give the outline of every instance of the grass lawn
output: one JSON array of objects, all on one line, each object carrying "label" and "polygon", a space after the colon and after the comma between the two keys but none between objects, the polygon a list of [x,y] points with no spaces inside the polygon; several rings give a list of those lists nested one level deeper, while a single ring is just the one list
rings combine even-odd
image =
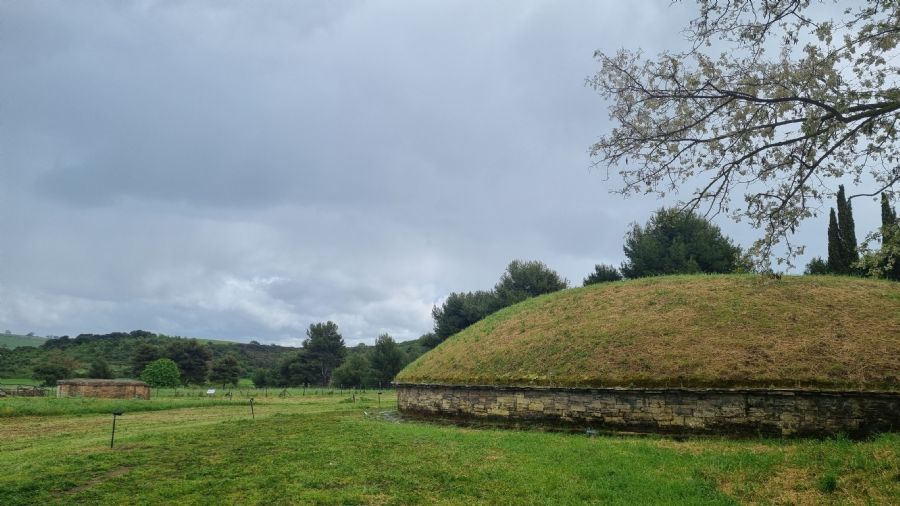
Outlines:
[{"label": "grass lawn", "polygon": [[[888,434],[861,443],[841,439],[800,441],[693,439],[681,442],[657,437],[595,437],[573,434],[464,428],[395,420],[392,414],[394,396],[385,394],[380,411],[374,393],[361,394],[355,403],[343,395],[300,395],[293,391],[289,397],[256,397],[254,421],[245,398],[224,404],[178,405],[196,399],[157,398],[158,411],[136,411],[131,406],[117,422],[116,447],[109,450],[110,414],[80,414],[87,399],[49,399],[64,407],[47,407],[45,416],[0,416],[0,504],[396,504],[732,504],[741,503],[846,504],[890,504],[900,498],[900,434]],[[0,414],[10,402],[0,399]]]},{"label": "grass lawn", "polygon": [[0,378],[0,386],[5,385],[20,385],[27,386],[31,385],[36,386],[41,384],[41,381],[30,378]]}]

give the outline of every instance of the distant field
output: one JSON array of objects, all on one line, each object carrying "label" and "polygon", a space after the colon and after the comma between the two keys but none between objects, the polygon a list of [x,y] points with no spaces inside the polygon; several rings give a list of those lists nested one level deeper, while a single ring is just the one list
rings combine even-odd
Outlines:
[{"label": "distant field", "polygon": [[[127,410],[117,421],[116,448],[109,449],[110,413],[0,418],[0,505],[9,506],[32,504],[687,504],[890,504],[900,497],[900,434],[887,434],[862,443],[842,439],[786,441],[756,439],[739,441],[696,438],[680,441],[657,437],[621,437],[454,427],[397,420],[393,395],[383,397],[381,410],[373,392],[352,397],[339,395],[302,395],[296,390],[285,396],[256,397],[254,421],[247,402],[189,407],[176,404],[187,399],[161,397],[157,402],[174,402],[170,410],[142,411]],[[78,399],[58,399],[59,406],[84,402]]]},{"label": "distant field", "polygon": [[41,381],[30,378],[0,378],[0,385],[40,385]]},{"label": "distant field", "polygon": [[9,334],[0,334],[0,347],[5,347],[11,349],[24,346],[35,346],[33,347],[41,346],[47,339],[43,337]]}]

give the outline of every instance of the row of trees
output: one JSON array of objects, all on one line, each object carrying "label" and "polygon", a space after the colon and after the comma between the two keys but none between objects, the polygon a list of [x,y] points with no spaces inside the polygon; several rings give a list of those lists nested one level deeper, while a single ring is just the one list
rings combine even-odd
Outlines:
[{"label": "row of trees", "polygon": [[283,360],[276,369],[259,369],[253,374],[252,379],[256,387],[266,387],[270,386],[287,387],[307,385],[354,387],[370,387],[389,384],[397,374],[412,358],[406,355],[390,335],[382,334],[376,340],[374,348],[363,345],[348,351],[336,324],[329,321],[310,325],[307,335],[299,351]]},{"label": "row of trees", "polygon": [[515,260],[510,263],[493,289],[470,292],[451,293],[441,306],[435,306],[432,311],[434,322],[434,332],[422,337],[427,345],[433,347],[452,335],[498,310],[532,297],[561,290],[568,286],[568,281],[540,261],[529,261]]},{"label": "row of trees", "polygon": [[[861,252],[857,242],[851,203],[846,199],[843,184],[836,195],[837,212],[831,208],[827,234],[828,250],[827,260],[817,257],[813,258],[806,268],[806,274],[836,274],[870,276],[896,280],[900,280],[900,221],[886,194],[881,194],[881,225],[877,232],[868,235]],[[871,250],[866,246],[873,240],[880,240],[880,248]]]}]

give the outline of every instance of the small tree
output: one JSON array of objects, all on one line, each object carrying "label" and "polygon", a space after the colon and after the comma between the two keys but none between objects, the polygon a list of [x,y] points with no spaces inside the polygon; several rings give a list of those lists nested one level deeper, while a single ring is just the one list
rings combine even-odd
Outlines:
[{"label": "small tree", "polygon": [[494,289],[496,295],[502,308],[519,302],[529,298],[561,290],[567,288],[569,282],[541,261],[531,261],[513,260],[507,267]]},{"label": "small tree", "polygon": [[819,257],[813,257],[810,261],[806,267],[804,273],[806,275],[821,275],[828,274],[829,270],[828,265],[825,260]]},{"label": "small tree", "polygon": [[432,316],[434,320],[434,333],[435,339],[429,339],[429,344],[435,346],[452,335],[462,330],[501,308],[501,304],[494,292],[490,291],[478,291],[465,293],[451,293],[440,307],[434,306],[432,310]]},{"label": "small tree", "polygon": [[622,276],[614,266],[603,264],[597,264],[595,267],[594,272],[584,279],[583,286],[600,283],[618,281],[622,279]]},{"label": "small tree", "polygon": [[643,228],[635,223],[625,237],[624,251],[627,259],[621,266],[621,273],[628,278],[673,274],[708,273],[730,273],[741,267],[741,250],[730,239],[723,235],[718,227],[691,212],[684,212],[677,209],[659,209]]},{"label": "small tree", "polygon": [[228,354],[213,363],[210,374],[210,380],[216,383],[222,383],[223,387],[227,384],[236,386],[240,378],[241,368],[238,360],[236,356],[232,354]]},{"label": "small tree", "polygon": [[362,388],[372,386],[374,382],[374,373],[367,358],[361,353],[352,353],[342,365],[335,369],[332,380],[332,384],[343,387],[347,387]]},{"label": "small tree", "polygon": [[274,386],[277,384],[277,375],[268,369],[257,369],[253,374],[251,378],[256,388],[262,388]]},{"label": "small tree", "polygon": [[346,354],[346,348],[342,337],[338,330],[338,326],[333,322],[328,322],[311,324],[307,332],[307,338],[303,343],[303,348],[308,352],[309,356],[318,367],[320,375],[318,382],[324,386],[329,384],[333,370],[340,365]]},{"label": "small tree", "polygon": [[157,388],[176,388],[180,383],[180,373],[177,365],[173,360],[166,358],[161,358],[147,365],[141,375],[141,379],[152,387]]},{"label": "small tree", "polygon": [[54,351],[42,362],[33,368],[33,377],[42,381],[43,385],[48,386],[55,386],[58,380],[64,379],[72,377],[74,369],[79,365],[70,357],[64,355],[58,351]]},{"label": "small tree", "polygon": [[92,361],[87,375],[91,378],[102,379],[108,379],[114,377],[108,363],[103,358],[99,357]]},{"label": "small tree", "polygon": [[389,384],[403,367],[405,360],[404,354],[397,344],[389,334],[382,334],[376,340],[375,345],[370,360],[371,367],[375,375],[375,380],[384,385]]}]

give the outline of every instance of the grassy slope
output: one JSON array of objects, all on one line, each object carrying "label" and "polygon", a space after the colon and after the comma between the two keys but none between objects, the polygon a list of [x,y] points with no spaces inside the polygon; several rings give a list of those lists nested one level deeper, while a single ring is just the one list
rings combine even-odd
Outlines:
[{"label": "grassy slope", "polygon": [[400,372],[397,382],[472,384],[519,384],[578,386],[759,386],[900,389],[900,283],[822,276],[788,277],[778,280],[756,276],[674,276],[604,284],[567,290],[532,299],[494,314],[454,336]]},{"label": "grassy slope", "polygon": [[43,337],[9,334],[0,334],[0,347],[5,347],[11,349],[24,346],[30,346],[37,347],[42,345],[47,339]]},{"label": "grassy slope", "polygon": [[353,404],[338,396],[260,398],[254,422],[244,406],[218,406],[126,414],[117,421],[116,449],[108,449],[110,415],[24,417],[4,419],[0,425],[0,504],[336,504],[725,504],[748,503],[838,504],[888,504],[900,494],[900,434],[888,434],[869,441],[823,440],[800,441],[692,439],[682,442],[656,437],[628,438],[551,433],[468,429],[419,423],[398,423],[372,416],[377,409],[373,398]]}]

